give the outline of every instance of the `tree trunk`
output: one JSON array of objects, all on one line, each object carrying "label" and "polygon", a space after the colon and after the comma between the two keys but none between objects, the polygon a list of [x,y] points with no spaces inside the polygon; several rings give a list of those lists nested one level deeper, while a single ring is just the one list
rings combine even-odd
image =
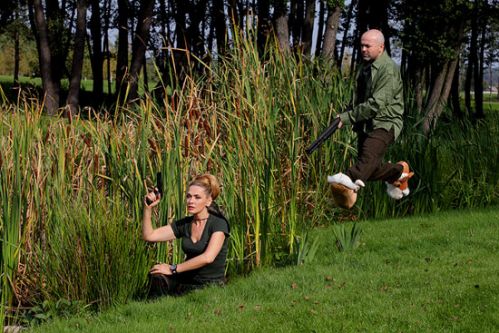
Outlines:
[{"label": "tree trunk", "polygon": [[319,57],[321,53],[322,49],[322,41],[324,29],[324,21],[325,11],[326,7],[324,1],[320,1],[319,16],[318,14],[319,19],[318,24],[318,29],[316,39],[315,57]]},{"label": "tree trunk", "polygon": [[93,81],[93,93],[94,97],[98,103],[102,100],[103,90],[103,54],[101,45],[102,37],[102,33],[100,19],[101,19],[100,2],[99,0],[91,0],[92,11],[92,15],[90,21],[90,29],[92,38],[92,54],[91,61]]},{"label": "tree trunk", "polygon": [[111,11],[111,0],[106,0],[105,2],[104,27],[103,32],[104,30],[104,43],[103,47],[104,51],[106,64],[107,80],[107,94],[110,95],[112,94],[112,88],[111,84],[112,84],[111,61],[111,53],[109,45],[109,31]]},{"label": "tree trunk", "polygon": [[458,61],[458,59],[454,59],[449,61],[443,65],[434,83],[429,101],[425,113],[426,115],[423,122],[423,131],[425,135],[429,134],[431,130],[435,128],[437,121],[441,114],[447,101],[452,84],[453,78]]},{"label": "tree trunk", "polygon": [[352,48],[352,52],[350,62],[350,76],[351,76],[355,75],[357,58],[359,53],[359,42],[358,38],[356,38],[354,39],[358,42],[355,42]]},{"label": "tree trunk", "polygon": [[311,55],[312,42],[313,32],[315,17],[315,0],[306,0],[305,17],[302,33],[302,46],[303,50],[302,51],[304,55]]},{"label": "tree trunk", "polygon": [[391,33],[388,22],[388,13],[390,2],[390,0],[372,0],[369,2],[368,13],[368,29],[376,29],[381,30],[385,38],[385,49],[389,55],[391,51],[390,41]]},{"label": "tree trunk", "polygon": [[458,59],[458,64],[457,62],[456,68],[453,79],[451,93],[451,103],[454,116],[458,118],[462,118],[463,116],[461,109],[459,91],[460,63],[460,59]]},{"label": "tree trunk", "polygon": [[483,101],[483,90],[484,68],[484,63],[485,41],[486,27],[482,23],[481,30],[481,36],[479,50],[479,57],[477,65],[475,68],[474,82],[475,110],[475,117],[479,119],[484,118]]},{"label": "tree trunk", "polygon": [[352,0],[349,6],[347,17],[344,29],[340,52],[338,59],[338,64],[339,64],[338,68],[342,68],[343,61],[345,49],[347,44],[348,36],[350,29],[351,20],[353,15],[353,10],[357,2],[357,0]]},{"label": "tree trunk", "polygon": [[358,36],[359,40],[361,35],[368,30],[369,22],[369,10],[370,4],[368,3],[372,0],[358,0],[357,7],[357,26],[356,28],[358,33],[357,34],[357,38]]},{"label": "tree trunk", "polygon": [[471,97],[471,93],[472,79],[475,72],[478,67],[478,20],[478,0],[476,0],[474,4],[473,13],[471,20],[471,34],[469,50],[468,66],[466,74],[465,85],[465,105],[469,115],[472,115]]},{"label": "tree trunk", "polygon": [[464,85],[465,103],[465,107],[468,113],[468,115],[472,115],[471,98],[471,93],[472,79],[474,63],[474,58],[473,53],[477,51],[473,49],[473,32],[472,34],[472,38],[470,42],[470,49],[468,59],[468,65],[466,69],[466,72]]},{"label": "tree trunk", "polygon": [[[257,0],[257,14],[258,18],[257,25],[257,46],[260,54],[263,54],[265,46],[269,37],[271,27],[270,16],[270,7],[269,0]],[[277,1],[283,1],[279,0]]]},{"label": "tree trunk", "polygon": [[186,7],[182,2],[182,0],[173,0],[171,2],[175,26],[174,39],[171,43],[179,50],[171,50],[171,58],[172,64],[171,68],[173,69],[171,77],[173,82],[171,84],[175,84],[184,80],[185,75],[188,64],[188,53],[190,50],[190,41],[187,32],[187,27],[186,18],[187,14]]},{"label": "tree trunk", "polygon": [[[293,42],[293,49],[296,50],[301,48],[301,40],[302,31],[304,20],[304,8],[302,0],[290,0],[290,11],[289,26],[291,30],[291,38]],[[285,0],[278,0],[285,3]]]},{"label": "tree trunk", "polygon": [[187,31],[187,35],[189,36],[191,43],[191,51],[196,55],[200,57],[206,53],[203,35],[204,31],[200,28],[203,21],[206,10],[207,0],[201,0],[197,2],[195,8],[190,11],[190,24]]},{"label": "tree trunk", "polygon": [[132,101],[138,98],[138,80],[141,67],[145,59],[145,53],[149,37],[149,32],[152,19],[154,4],[154,0],[144,0],[142,4],[137,24],[136,33],[132,47],[132,59],[130,67],[129,83],[130,87],[128,99]]},{"label": "tree trunk", "polygon": [[[169,18],[171,14],[169,5],[167,6],[166,0],[160,0],[159,3],[160,12],[159,13],[160,33],[161,43],[162,48],[158,52],[156,55],[156,62],[158,66],[158,69],[163,80],[164,84],[168,85],[169,76],[167,62],[169,58],[169,49],[172,45],[170,35],[169,22],[170,24]],[[159,86],[163,83],[159,82],[157,86]],[[161,94],[165,93],[161,89]]]},{"label": "tree trunk", "polygon": [[334,55],[336,40],[336,36],[338,28],[341,11],[341,7],[338,6],[334,7],[328,7],[328,16],[326,24],[326,28],[324,38],[324,42],[323,46],[322,55],[325,59],[334,60]]},{"label": "tree trunk", "polygon": [[282,0],[278,0],[275,4],[275,18],[274,23],[276,34],[279,44],[280,50],[285,53],[289,53],[290,51],[289,34],[288,19],[286,2]]},{"label": "tree trunk", "polygon": [[232,28],[232,32],[233,30],[235,32],[238,27],[242,26],[240,21],[240,17],[238,14],[237,4],[237,0],[228,0],[228,15],[229,23]]},{"label": "tree trunk", "polygon": [[415,82],[414,89],[415,97],[417,112],[419,114],[421,114],[423,110],[424,90],[425,75],[424,74],[424,68],[420,67],[416,69],[416,72],[414,76],[414,84]]},{"label": "tree trunk", "polygon": [[[51,74],[53,82],[56,86],[58,91],[60,90],[60,82],[65,73],[69,72],[66,66],[66,61],[70,43],[69,30],[64,28],[64,20],[66,13],[61,9],[66,7],[63,0],[60,6],[59,0],[45,0],[46,6],[46,21],[51,57]],[[74,21],[74,10],[70,21],[70,30],[73,21]]]},{"label": "tree trunk", "polygon": [[[421,59],[408,50],[403,53],[406,65],[403,73],[405,93],[409,99],[414,99],[417,113],[418,115],[423,113],[423,108],[425,96],[425,91],[427,91],[428,81],[429,76],[428,71],[429,64],[423,64]],[[412,92],[413,96],[410,95]]]},{"label": "tree trunk", "polygon": [[[15,28],[14,35],[14,84],[14,88],[18,88],[19,86],[19,75],[20,53],[20,42],[19,29]],[[19,22],[19,12],[18,14],[19,9],[16,5],[15,14],[15,20],[16,28]]]},{"label": "tree trunk", "polygon": [[119,95],[121,100],[125,99],[126,86],[126,82],[125,78],[127,74],[128,62],[128,47],[129,43],[128,38],[128,31],[129,7],[128,0],[118,0],[118,50],[117,54],[116,75],[116,94]]},{"label": "tree trunk", "polygon": [[369,0],[358,0],[357,11],[357,24],[354,35],[354,48],[355,54],[352,54],[352,64],[351,68],[352,72],[356,72],[354,67],[356,63],[355,59],[361,59],[361,51],[359,46],[360,44],[361,35],[368,30],[369,20]]},{"label": "tree trunk", "polygon": [[213,11],[212,15],[214,23],[217,46],[217,50],[219,55],[224,55],[226,51],[226,41],[227,31],[225,21],[226,23],[226,18],[224,12],[224,0],[213,0]]},{"label": "tree trunk", "polygon": [[72,69],[70,83],[67,100],[67,111],[70,117],[77,113],[79,104],[79,96],[82,72],[86,31],[86,20],[87,0],[78,0],[77,5],[77,17],[76,30],[74,42],[74,47],[72,63]]},{"label": "tree trunk", "polygon": [[186,32],[187,30],[186,18],[187,14],[184,6],[181,0],[173,0],[174,10],[175,27],[176,41],[176,47],[182,49],[189,50],[190,46],[190,42],[188,41],[188,37]]},{"label": "tree trunk", "polygon": [[59,91],[58,86],[54,81],[52,75],[52,64],[48,31],[41,0],[32,0],[32,3],[34,11],[34,20],[37,31],[36,35],[38,36],[39,53],[40,59],[39,59],[44,95],[44,101],[45,109],[48,115],[56,115],[59,107]]}]

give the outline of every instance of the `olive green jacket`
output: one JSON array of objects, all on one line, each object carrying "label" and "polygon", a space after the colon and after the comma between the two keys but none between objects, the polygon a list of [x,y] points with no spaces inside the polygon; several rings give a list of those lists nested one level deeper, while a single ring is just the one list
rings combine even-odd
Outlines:
[{"label": "olive green jacket", "polygon": [[[398,66],[385,51],[371,64],[371,79],[367,81],[366,92],[364,101],[358,101],[356,96],[354,96],[354,105],[352,109],[339,115],[343,124],[348,125],[360,125],[363,131],[368,133],[374,129],[382,128],[387,130],[394,129],[395,140],[399,135],[403,125],[403,114],[404,110],[403,93],[403,84]],[[361,73],[365,65],[361,63],[358,73]]]}]

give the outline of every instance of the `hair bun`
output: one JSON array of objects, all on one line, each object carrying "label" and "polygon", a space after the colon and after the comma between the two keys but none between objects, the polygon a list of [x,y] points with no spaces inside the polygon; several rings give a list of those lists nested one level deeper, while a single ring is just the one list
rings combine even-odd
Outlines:
[{"label": "hair bun", "polygon": [[214,201],[217,198],[220,193],[221,189],[220,188],[220,184],[218,180],[214,175],[206,173],[206,174],[199,175],[194,178],[190,183],[189,186],[195,185],[204,188],[206,191],[211,197]]}]

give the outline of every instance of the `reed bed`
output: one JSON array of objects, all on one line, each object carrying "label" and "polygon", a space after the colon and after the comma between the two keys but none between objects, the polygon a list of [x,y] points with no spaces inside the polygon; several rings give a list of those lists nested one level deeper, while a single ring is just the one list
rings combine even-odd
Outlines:
[{"label": "reed bed", "polygon": [[[305,156],[304,149],[349,102],[353,84],[328,64],[283,55],[273,48],[264,56],[259,55],[253,42],[240,38],[230,56],[219,60],[201,76],[189,76],[175,87],[165,87],[165,96],[159,100],[147,96],[138,104],[117,106],[111,116],[92,114],[87,118],[47,118],[42,115],[43,106],[36,100],[24,99],[15,106],[4,104],[0,113],[0,157],[2,269],[1,287],[4,322],[11,322],[15,307],[28,307],[46,301],[77,300],[99,309],[145,295],[148,269],[154,261],[182,260],[182,252],[176,242],[148,246],[140,238],[143,197],[154,184],[156,172],[163,172],[165,188],[155,221],[161,226],[185,215],[184,195],[190,176],[209,171],[220,178],[223,188],[219,202],[229,218],[231,231],[228,264],[229,277],[260,266],[299,263],[315,252],[316,244],[305,235],[311,227],[351,219],[398,216],[449,208],[482,206],[497,203],[497,127],[494,123],[450,125],[430,138],[419,135],[418,116],[409,114],[406,128],[399,143],[388,153],[391,159],[408,159],[416,172],[411,196],[399,202],[390,201],[384,192],[384,184],[369,184],[359,197],[357,208],[347,213],[333,206],[326,179],[327,175],[343,170],[353,163],[355,155],[355,136],[348,130],[340,131],[312,156]],[[477,187],[482,195],[476,196]]]}]

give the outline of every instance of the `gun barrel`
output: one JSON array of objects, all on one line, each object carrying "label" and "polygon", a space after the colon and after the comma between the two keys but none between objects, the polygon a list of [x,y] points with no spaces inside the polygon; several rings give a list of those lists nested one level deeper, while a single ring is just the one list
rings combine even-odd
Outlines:
[{"label": "gun barrel", "polygon": [[333,122],[328,126],[325,131],[323,131],[317,139],[306,149],[306,153],[309,155],[312,153],[321,146],[324,142],[326,140],[338,129],[338,126],[340,122],[340,118],[335,118]]}]

